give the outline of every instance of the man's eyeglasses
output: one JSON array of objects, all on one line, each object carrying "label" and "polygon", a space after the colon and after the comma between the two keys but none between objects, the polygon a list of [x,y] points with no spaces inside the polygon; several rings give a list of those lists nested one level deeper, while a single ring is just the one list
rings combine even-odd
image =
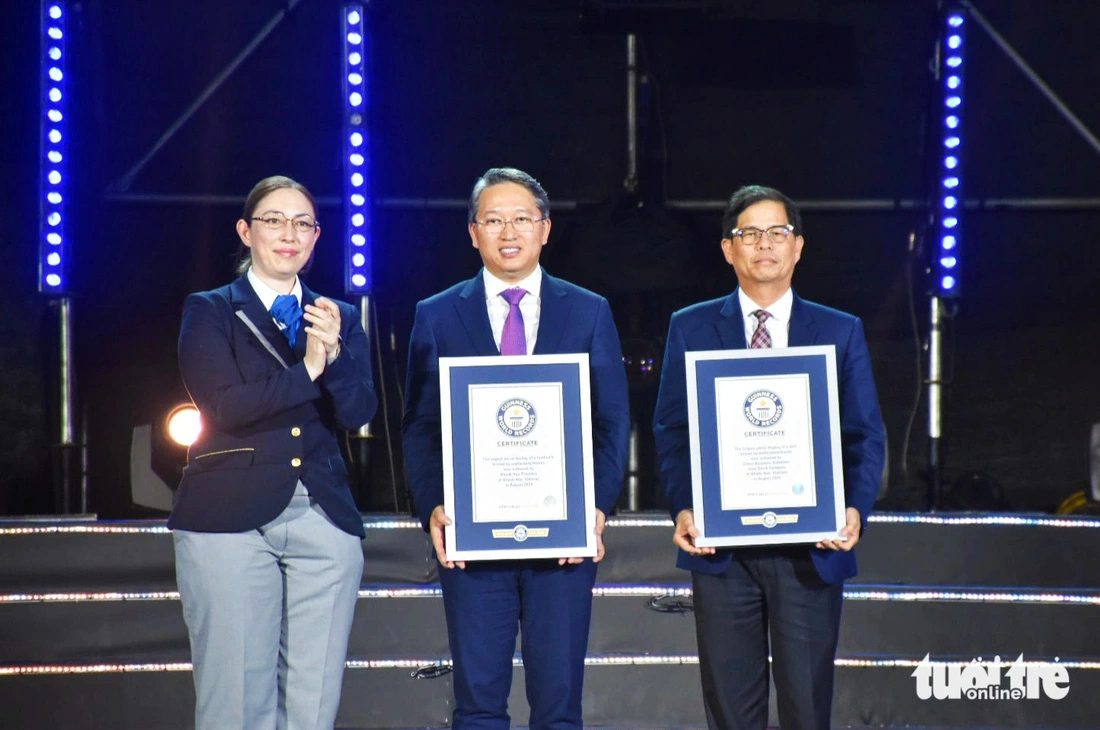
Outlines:
[{"label": "man's eyeglasses", "polygon": [[281,214],[272,213],[259,217],[252,217],[251,221],[258,221],[268,229],[277,230],[282,230],[288,221],[296,232],[310,232],[316,229],[319,224],[319,222],[311,216],[304,214],[289,219]]},{"label": "man's eyeglasses", "polygon": [[495,217],[491,217],[484,220],[475,220],[474,223],[483,227],[486,232],[494,235],[502,233],[507,224],[511,223],[516,233],[527,233],[533,231],[535,223],[547,220],[547,218],[533,218],[526,216],[520,216],[512,219],[503,219]]},{"label": "man's eyeglasses", "polygon": [[789,224],[785,225],[779,225],[770,227],[765,230],[753,227],[742,228],[734,229],[731,233],[731,237],[740,237],[743,244],[748,245],[754,245],[760,241],[762,236],[766,233],[769,240],[774,243],[785,243],[789,238],[794,229],[794,225]]}]

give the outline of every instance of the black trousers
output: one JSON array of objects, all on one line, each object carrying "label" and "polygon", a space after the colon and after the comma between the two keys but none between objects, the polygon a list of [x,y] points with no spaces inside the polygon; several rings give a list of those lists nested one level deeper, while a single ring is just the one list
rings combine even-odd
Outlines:
[{"label": "black trousers", "polygon": [[768,656],[770,643],[781,729],[786,730],[827,730],[830,726],[835,655],[838,639],[844,586],[826,584],[817,574],[806,546],[739,548],[725,572],[716,576],[693,571],[694,606],[704,701],[709,727],[715,730],[761,730],[768,725]]}]

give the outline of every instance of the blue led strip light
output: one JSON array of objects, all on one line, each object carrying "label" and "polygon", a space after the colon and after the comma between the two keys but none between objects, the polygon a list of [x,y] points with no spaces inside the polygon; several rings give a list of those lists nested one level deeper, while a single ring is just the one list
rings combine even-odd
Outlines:
[{"label": "blue led strip light", "polygon": [[40,145],[39,168],[40,209],[39,222],[39,292],[63,295],[67,290],[67,246],[65,201],[68,195],[68,132],[67,128],[68,114],[66,4],[55,0],[41,3],[40,114]]},{"label": "blue led strip light", "polygon": [[962,120],[965,109],[964,96],[965,40],[965,15],[959,8],[949,5],[943,14],[941,34],[940,96],[942,101],[941,122],[941,161],[936,178],[937,182],[935,197],[936,213],[936,234],[934,239],[932,269],[936,295],[946,298],[958,297],[960,288],[960,246],[962,239],[962,172]]},{"label": "blue led strip light", "polygon": [[370,150],[368,126],[367,45],[366,18],[362,4],[347,4],[342,9],[343,53],[344,129],[343,156],[346,260],[345,264],[345,289],[348,294],[370,294],[373,288],[371,219]]}]

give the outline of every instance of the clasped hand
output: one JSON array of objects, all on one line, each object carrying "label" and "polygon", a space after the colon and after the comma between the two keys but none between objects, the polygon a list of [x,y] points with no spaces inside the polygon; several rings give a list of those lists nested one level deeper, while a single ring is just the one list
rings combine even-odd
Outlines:
[{"label": "clasped hand", "polygon": [[339,309],[335,303],[324,297],[318,297],[313,304],[304,304],[304,318],[308,323],[303,330],[307,336],[306,351],[304,362],[311,379],[314,380],[321,375],[327,365],[332,363],[340,353],[341,318]]}]

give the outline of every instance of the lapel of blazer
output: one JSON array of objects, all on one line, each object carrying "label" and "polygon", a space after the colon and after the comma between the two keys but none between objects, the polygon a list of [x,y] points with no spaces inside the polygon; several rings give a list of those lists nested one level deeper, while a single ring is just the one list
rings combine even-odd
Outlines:
[{"label": "lapel of blazer", "polygon": [[572,306],[565,289],[558,280],[550,276],[543,270],[540,297],[541,301],[537,337],[533,354],[550,354],[557,353],[567,325]]},{"label": "lapel of blazer", "polygon": [[747,345],[745,338],[745,327],[737,288],[730,294],[721,307],[721,317],[714,323],[722,349],[746,349]]},{"label": "lapel of blazer", "polygon": [[794,293],[792,306],[788,346],[792,347],[801,346],[810,346],[818,343],[818,330],[814,323],[814,319],[803,301],[798,295]]},{"label": "lapel of blazer", "polygon": [[[746,349],[748,344],[745,339],[744,315],[741,309],[738,293],[736,289],[724,302],[721,311],[721,318],[715,324],[723,349]],[[818,332],[812,315],[808,310],[804,301],[797,294],[792,292],[793,298],[788,339],[788,347],[816,345],[818,338]]]},{"label": "lapel of blazer", "polygon": [[[246,276],[241,276],[230,285],[231,301],[235,313],[239,317],[243,314],[246,319],[246,324],[251,323],[250,330],[264,348],[285,366],[294,360],[294,355],[286,338],[282,333],[248,281]],[[303,301],[305,298],[305,290],[303,286]]]},{"label": "lapel of blazer", "polygon": [[455,304],[456,313],[459,321],[466,331],[477,355],[485,356],[498,355],[500,350],[496,346],[488,316],[483,276],[480,271],[461,290]]}]

